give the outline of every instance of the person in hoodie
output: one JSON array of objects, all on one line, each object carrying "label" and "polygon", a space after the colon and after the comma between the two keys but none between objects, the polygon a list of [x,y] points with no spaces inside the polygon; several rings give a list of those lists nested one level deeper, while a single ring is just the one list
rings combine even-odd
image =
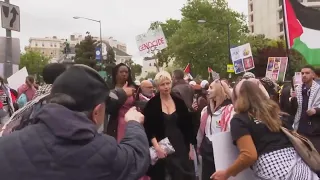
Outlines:
[{"label": "person in hoodie", "polygon": [[144,120],[144,116],[133,108],[126,113],[125,118],[127,123],[125,136],[119,144],[113,137],[103,134],[98,133],[97,130],[103,123],[106,110],[111,97],[114,98],[115,94],[110,92],[107,85],[97,71],[85,65],[75,65],[67,70],[57,78],[53,84],[50,95],[48,97],[47,104],[42,107],[35,117],[38,122],[21,130],[0,138],[0,174],[7,180],[16,180],[27,179],[38,180],[42,179],[53,180],[69,180],[73,179],[84,180],[99,180],[103,179],[122,180],[134,180],[139,178],[145,174],[150,164],[149,144],[142,124]]}]

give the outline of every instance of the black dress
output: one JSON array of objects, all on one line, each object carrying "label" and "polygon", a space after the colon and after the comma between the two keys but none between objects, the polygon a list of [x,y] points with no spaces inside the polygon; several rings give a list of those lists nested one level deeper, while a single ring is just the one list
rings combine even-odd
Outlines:
[{"label": "black dress", "polygon": [[165,128],[165,134],[168,138],[175,150],[175,152],[164,159],[167,174],[171,179],[172,180],[194,180],[195,178],[194,167],[193,161],[189,159],[189,149],[184,142],[185,142],[183,135],[181,131],[178,127],[177,122],[178,118],[178,114],[175,112],[169,115],[165,113],[163,113]]}]

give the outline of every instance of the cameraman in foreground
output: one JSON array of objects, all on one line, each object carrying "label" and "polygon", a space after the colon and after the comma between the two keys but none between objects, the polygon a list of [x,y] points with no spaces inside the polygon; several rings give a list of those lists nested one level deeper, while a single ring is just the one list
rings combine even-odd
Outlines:
[{"label": "cameraman in foreground", "polygon": [[126,133],[122,141],[118,144],[116,140],[112,137],[98,133],[97,130],[103,123],[105,116],[105,110],[112,98],[116,98],[114,94],[110,93],[108,88],[104,81],[97,72],[88,66],[80,65],[74,65],[59,76],[55,81],[52,87],[51,93],[47,100],[48,104],[44,105],[35,117],[36,123],[21,130],[12,133],[7,136],[0,138],[0,175],[7,180],[94,180],[102,179],[119,180],[136,180],[143,176],[146,172],[150,164],[149,145],[143,126],[144,116],[133,108],[129,110],[125,116],[127,122]]}]

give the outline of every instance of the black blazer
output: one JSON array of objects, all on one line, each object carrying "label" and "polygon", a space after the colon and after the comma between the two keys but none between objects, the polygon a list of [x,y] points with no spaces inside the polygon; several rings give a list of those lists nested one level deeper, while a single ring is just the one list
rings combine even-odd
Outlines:
[{"label": "black blazer", "polygon": [[[163,114],[161,104],[160,94],[158,92],[153,98],[149,100],[144,110],[145,120],[144,125],[147,136],[149,140],[150,146],[151,147],[152,146],[151,139],[156,138],[158,142],[165,138],[165,125],[163,119]],[[190,144],[196,145],[196,135],[195,135],[192,121],[192,117],[189,112],[188,109],[183,100],[182,100],[172,94],[171,95],[176,107],[176,112],[178,116],[178,127],[181,131],[184,137],[186,146],[188,150]]]}]

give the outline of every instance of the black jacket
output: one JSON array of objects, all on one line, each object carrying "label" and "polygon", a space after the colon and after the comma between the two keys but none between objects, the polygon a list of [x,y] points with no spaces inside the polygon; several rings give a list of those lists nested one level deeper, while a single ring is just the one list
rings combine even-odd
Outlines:
[{"label": "black jacket", "polygon": [[192,104],[193,103],[194,91],[192,87],[187,83],[183,80],[179,80],[179,81],[175,83],[172,89],[172,93],[177,97],[181,98],[184,102],[189,110],[189,111],[193,111]]},{"label": "black jacket", "polygon": [[73,112],[62,106],[57,104],[46,104],[35,117],[40,120],[37,124],[31,125],[19,131],[14,132],[7,136],[0,138],[0,175],[7,180],[104,180],[108,179],[113,180],[135,180],[144,175],[148,168],[150,161],[147,137],[142,126],[138,123],[134,121],[128,123],[125,136],[121,143],[117,144],[116,140],[112,137],[97,133],[97,126],[82,113]]},{"label": "black jacket", "polygon": [[[154,97],[149,100],[144,110],[145,120],[145,124],[144,122],[145,129],[149,142],[150,146],[152,146],[151,139],[155,137],[158,141],[160,141],[165,138],[166,138],[165,133],[165,127],[161,105],[161,101],[159,93],[158,95],[157,93]],[[193,130],[193,127],[192,118],[190,115],[190,113],[183,100],[177,97],[173,94],[171,95],[176,107],[176,111],[178,115],[178,126],[182,133],[185,139],[185,143],[188,149],[190,144],[196,144],[196,136]]]},{"label": "black jacket", "polygon": [[[166,138],[165,131],[166,126],[165,125],[161,104],[160,94],[158,94],[149,100],[144,110],[145,118],[145,124],[144,122],[145,130],[151,147],[152,146],[151,139],[156,138],[158,142],[165,138]],[[196,137],[194,133],[194,129],[192,121],[192,117],[189,112],[187,107],[182,99],[175,97],[173,94],[171,95],[176,107],[176,112],[178,116],[177,125],[184,137],[184,142],[185,146],[188,151],[190,150],[190,144],[196,144]],[[164,179],[165,173],[165,165],[162,163],[157,163],[157,164],[149,168],[148,175],[153,178],[157,176],[157,179]]]}]

